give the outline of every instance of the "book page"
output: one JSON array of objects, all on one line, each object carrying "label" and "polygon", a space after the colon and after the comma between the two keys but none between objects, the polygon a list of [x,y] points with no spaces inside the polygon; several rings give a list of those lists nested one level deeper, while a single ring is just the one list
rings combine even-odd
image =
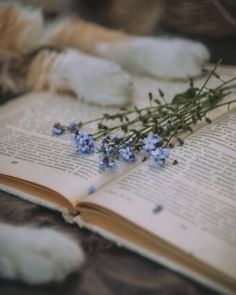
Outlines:
[{"label": "book page", "polygon": [[[76,206],[79,200],[88,195],[88,188],[94,185],[97,189],[127,171],[136,167],[124,164],[120,164],[120,168],[113,173],[105,173],[99,170],[98,165],[99,160],[97,154],[93,156],[78,156],[75,151],[70,145],[70,135],[64,135],[60,137],[51,136],[52,127],[55,122],[59,122],[66,125],[73,121],[84,121],[101,116],[104,112],[109,113],[116,112],[119,108],[108,108],[92,106],[82,102],[74,98],[47,93],[32,93],[25,97],[13,100],[0,108],[0,174],[19,178],[52,190],[67,198],[73,206]],[[175,94],[185,90],[188,86],[188,82],[184,81],[166,81],[144,76],[132,76],[134,84],[133,102],[138,105],[147,105],[148,101],[148,93],[152,92],[157,96],[159,87],[165,94],[165,100],[170,101]],[[227,81],[233,74],[231,70],[223,71],[223,78]],[[196,85],[201,85],[207,77],[203,77],[196,80]],[[217,85],[220,81],[214,78],[210,82],[211,86]]]},{"label": "book page", "polygon": [[[236,280],[236,110],[196,132],[186,139],[185,144],[172,150],[171,156],[163,168],[150,168],[146,162],[104,188],[96,194],[89,197],[86,203],[105,208],[121,216],[179,249],[184,250],[189,257],[193,257],[224,273],[230,278]],[[173,165],[174,160],[178,161],[178,165]]]},{"label": "book page", "polygon": [[99,159],[97,154],[93,155],[83,156],[77,154],[74,148],[70,146],[71,135],[67,134],[59,137],[52,136],[52,127],[55,122],[59,121],[63,124],[68,124],[73,121],[84,121],[102,115],[105,111],[102,107],[91,106],[85,103],[80,102],[74,98],[55,95],[48,93],[35,93],[8,103],[0,109],[0,174],[19,178],[37,184],[55,191],[64,196],[75,206],[81,197],[88,195],[88,190],[91,185],[98,187],[118,176],[131,167],[124,165],[120,167],[119,171],[107,174],[99,169]]}]

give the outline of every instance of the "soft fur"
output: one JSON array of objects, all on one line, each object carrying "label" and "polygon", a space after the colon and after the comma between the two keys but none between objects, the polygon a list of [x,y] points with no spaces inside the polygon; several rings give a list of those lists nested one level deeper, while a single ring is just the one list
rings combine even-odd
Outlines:
[{"label": "soft fur", "polygon": [[[164,38],[136,37],[121,32],[103,28],[95,24],[89,23],[77,18],[62,19],[52,24],[45,24],[40,10],[21,6],[15,3],[0,4],[0,92],[20,92],[32,89],[72,93],[79,98],[89,102],[100,104],[125,104],[132,96],[132,80],[126,69],[136,72],[158,77],[183,79],[199,75],[203,64],[210,57],[207,49],[200,43],[177,38]],[[20,279],[28,283],[43,283],[55,280],[61,280],[69,273],[80,267],[83,261],[83,255],[78,245],[66,236],[53,230],[22,227],[15,227],[8,225],[0,224],[0,275],[5,278],[12,279]]]},{"label": "soft fur", "polygon": [[[91,23],[86,22],[78,18],[70,18],[62,19],[52,24],[46,25],[43,20],[40,10],[11,4],[5,4],[0,6],[0,56],[8,55],[8,64],[10,64],[9,59],[18,59],[24,66],[24,73],[25,79],[18,85],[17,71],[13,74],[17,77],[12,78],[10,68],[1,72],[0,88],[5,89],[9,85],[10,91],[15,85],[15,90],[22,89],[23,82],[25,89],[64,91],[73,93],[78,97],[90,102],[101,104],[121,104],[129,101],[132,93],[132,86],[131,79],[125,69],[159,77],[172,78],[186,78],[199,75],[203,64],[208,60],[209,54],[206,48],[200,43],[177,38],[163,38],[135,37],[119,31],[110,30]],[[45,49],[39,51],[31,59],[27,59],[29,53],[40,47]],[[60,50],[52,50],[52,46]],[[73,50],[67,48],[75,48]]]},{"label": "soft fur", "polygon": [[30,284],[39,284],[62,280],[70,273],[79,269],[85,259],[82,251],[75,241],[69,238],[65,235],[52,229],[42,228],[18,227],[1,223],[0,228],[0,276],[6,279],[19,279]]}]

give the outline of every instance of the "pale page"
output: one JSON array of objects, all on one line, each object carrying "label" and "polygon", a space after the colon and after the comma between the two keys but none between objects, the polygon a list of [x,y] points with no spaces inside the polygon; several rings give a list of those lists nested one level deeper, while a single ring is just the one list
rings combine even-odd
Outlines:
[{"label": "pale page", "polygon": [[[174,149],[164,168],[150,168],[146,162],[96,194],[89,197],[89,201],[107,208],[117,213],[175,246],[185,251],[189,255],[198,259],[223,272],[232,278],[236,280],[236,113],[235,111],[202,129],[189,137],[183,146]],[[173,165],[174,160],[178,161],[179,165]]]},{"label": "pale page", "polygon": [[[149,76],[139,75],[132,75],[133,80],[134,84],[133,91],[133,102],[140,106],[147,106],[149,103],[149,98],[148,93],[151,92],[155,98],[162,100],[159,95],[159,88],[164,92],[164,97],[165,101],[170,102],[175,95],[188,89],[189,87],[189,81],[174,80],[156,79]],[[222,80],[226,81],[236,76],[236,66],[219,66],[216,71],[220,76]],[[208,75],[207,73],[200,77],[194,79],[194,86],[201,88],[206,79]],[[206,85],[213,88],[218,86],[220,82],[218,78],[212,77]],[[213,65],[209,65],[209,70],[213,69]]]},{"label": "pale page", "polygon": [[52,127],[55,122],[59,121],[63,124],[68,124],[72,121],[84,121],[101,115],[105,111],[102,107],[90,106],[85,103],[80,102],[74,98],[60,96],[47,93],[40,93],[36,94],[31,94],[27,96],[8,103],[0,109],[0,173],[33,182],[49,188],[65,196],[75,207],[81,197],[88,195],[88,189],[91,185],[98,187],[108,182],[131,167],[125,165],[121,166],[119,171],[109,174],[102,172],[99,168],[99,159],[97,154],[86,156],[78,156],[74,148],[70,146],[70,139],[71,135],[64,135],[60,137],[52,136]]},{"label": "pale page", "polygon": [[[88,195],[88,188],[92,185],[98,188],[107,183],[121,174],[135,167],[121,164],[119,169],[113,173],[104,173],[98,169],[98,155],[90,156],[78,156],[69,144],[71,136],[67,135],[58,138],[50,136],[53,124],[59,121],[63,124],[67,125],[73,121],[83,121],[97,117],[106,112],[110,113],[119,110],[116,108],[105,108],[93,106],[83,103],[76,99],[48,93],[40,93],[38,94],[30,94],[23,98],[17,99],[0,108],[0,173],[21,178],[50,188],[66,197],[75,206],[80,198]],[[133,76],[134,86],[133,101],[138,105],[147,105],[148,101],[148,92],[153,92],[157,97],[159,87],[165,94],[165,100],[170,101],[175,94],[184,90],[188,87],[188,82],[158,80],[150,77],[138,76]],[[222,78],[226,80],[233,76],[233,71],[227,70],[223,72]],[[196,80],[196,85],[201,85],[207,77],[203,77]],[[215,86],[220,82],[214,78],[210,82],[211,86]]]}]

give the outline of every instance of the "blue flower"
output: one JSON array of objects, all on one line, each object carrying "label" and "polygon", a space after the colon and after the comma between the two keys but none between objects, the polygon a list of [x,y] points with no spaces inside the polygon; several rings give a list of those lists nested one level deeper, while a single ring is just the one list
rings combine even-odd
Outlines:
[{"label": "blue flower", "polygon": [[65,128],[59,123],[55,123],[52,130],[52,134],[58,136],[62,135],[65,131]]},{"label": "blue flower", "polygon": [[77,150],[79,154],[90,154],[94,152],[95,142],[92,135],[87,132],[87,131],[82,130],[77,130],[75,133],[73,138],[71,142],[72,146],[74,146]]},{"label": "blue flower", "polygon": [[107,156],[103,156],[101,159],[100,163],[99,167],[100,165],[100,169],[104,170],[107,169],[113,169],[111,170],[117,169],[118,166],[117,165],[115,162],[116,161],[112,158]]},{"label": "blue flower", "polygon": [[111,134],[113,133],[105,135],[102,139],[102,143],[104,143],[102,144],[111,142],[116,143],[118,141],[119,137],[115,134]]},{"label": "blue flower", "polygon": [[147,137],[142,140],[143,144],[141,148],[141,152],[147,156],[149,156],[150,155],[151,151],[155,150],[158,145],[158,143],[159,145],[161,140],[160,138],[157,134],[153,134],[152,132],[150,133],[149,133]]},{"label": "blue flower", "polygon": [[133,146],[129,145],[128,146],[124,146],[119,149],[119,154],[122,160],[125,161],[125,162],[130,164],[136,161],[135,151]]},{"label": "blue flower", "polygon": [[163,166],[165,163],[166,158],[168,158],[170,154],[170,150],[166,148],[159,147],[152,151],[151,151],[149,159],[150,161],[150,165],[153,166]]},{"label": "blue flower", "polygon": [[107,156],[112,154],[114,150],[116,144],[119,140],[118,136],[114,134],[107,134],[107,135],[103,137],[101,141],[101,145],[99,149],[99,152]]},{"label": "blue flower", "polygon": [[92,185],[88,188],[88,194],[92,194],[96,192],[96,188]]},{"label": "blue flower", "polygon": [[101,145],[99,149],[99,152],[105,155],[111,155],[113,153],[114,149],[114,145],[108,144],[103,144],[105,145]]}]

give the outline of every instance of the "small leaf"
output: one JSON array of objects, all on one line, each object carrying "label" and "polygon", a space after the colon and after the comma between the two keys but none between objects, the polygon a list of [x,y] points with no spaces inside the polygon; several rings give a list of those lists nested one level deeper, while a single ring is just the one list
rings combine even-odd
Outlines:
[{"label": "small leaf", "polygon": [[121,130],[125,132],[128,132],[128,126],[129,125],[125,124],[121,126]]},{"label": "small leaf", "polygon": [[184,144],[184,140],[180,138],[177,137],[177,140],[181,146]]},{"label": "small leaf", "polygon": [[195,115],[192,115],[192,120],[194,125],[196,125],[197,121],[197,119]]},{"label": "small leaf", "polygon": [[212,73],[215,78],[220,79],[220,76],[215,72]]},{"label": "small leaf", "polygon": [[190,82],[189,85],[190,83],[190,88],[193,88],[194,86],[194,82],[192,78],[190,78]]},{"label": "small leaf", "polygon": [[172,164],[175,165],[179,164],[177,163],[179,162],[175,159]]},{"label": "small leaf", "polygon": [[186,126],[186,130],[192,132],[193,132],[193,130],[190,126]]},{"label": "small leaf", "polygon": [[159,106],[161,103],[158,99],[154,99],[154,100]]},{"label": "small leaf", "polygon": [[163,99],[164,95],[164,92],[160,89],[158,89],[159,93],[159,94]]},{"label": "small leaf", "polygon": [[105,125],[100,122],[99,122],[97,126],[98,126],[98,129],[108,130],[109,128]]},{"label": "small leaf", "polygon": [[148,94],[150,102],[153,100],[153,95],[150,91]]},{"label": "small leaf", "polygon": [[172,101],[172,103],[184,103],[195,98],[196,96],[196,90],[197,92],[198,88],[190,88],[185,91],[185,92],[175,95]]},{"label": "small leaf", "polygon": [[140,114],[141,112],[136,105],[134,108],[137,113]]},{"label": "small leaf", "polygon": [[78,122],[76,127],[79,129],[83,126],[83,122]]}]

